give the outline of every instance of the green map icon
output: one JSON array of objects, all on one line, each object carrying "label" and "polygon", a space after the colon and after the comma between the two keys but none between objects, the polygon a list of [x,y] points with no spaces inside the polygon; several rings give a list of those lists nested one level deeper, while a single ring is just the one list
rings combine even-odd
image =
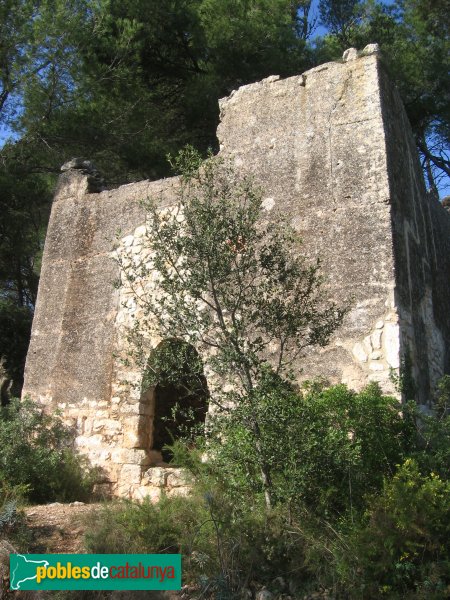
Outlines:
[{"label": "green map icon", "polygon": [[181,554],[10,554],[10,590],[167,590],[181,590]]},{"label": "green map icon", "polygon": [[10,590],[20,590],[21,586],[24,582],[33,580],[37,578],[36,569],[39,566],[49,566],[49,562],[45,560],[32,560],[22,554],[10,555]]}]

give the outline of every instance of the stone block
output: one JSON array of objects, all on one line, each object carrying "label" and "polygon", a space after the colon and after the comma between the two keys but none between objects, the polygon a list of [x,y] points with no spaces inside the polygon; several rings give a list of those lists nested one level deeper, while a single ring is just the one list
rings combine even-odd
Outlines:
[{"label": "stone block", "polygon": [[155,488],[147,486],[141,486],[134,490],[132,495],[133,499],[138,500],[136,501],[141,501],[147,498],[155,505],[160,499],[162,493],[160,488]]},{"label": "stone block", "polygon": [[385,356],[389,366],[395,369],[399,368],[400,364],[400,336],[399,325],[396,323],[386,323],[384,329],[384,350]]},{"label": "stone block", "polygon": [[384,365],[380,362],[378,361],[376,362],[371,362],[369,365],[369,369],[372,371],[384,371],[385,369]]},{"label": "stone block", "polygon": [[168,469],[166,480],[166,487],[171,488],[186,487],[188,483],[189,478],[187,473],[182,469]]},{"label": "stone block", "polygon": [[121,422],[117,420],[110,419],[106,419],[102,422],[103,426],[103,433],[107,435],[113,435],[121,432],[123,426]]},{"label": "stone block", "polygon": [[183,486],[185,487],[177,487],[169,489],[166,493],[169,498],[174,497],[186,497],[190,495],[191,491],[192,491],[190,487],[189,487]]},{"label": "stone block", "polygon": [[131,464],[124,464],[120,472],[120,484],[128,483],[130,484],[140,484],[141,480],[142,470],[139,465]]},{"label": "stone block", "polygon": [[367,353],[364,347],[361,343],[356,343],[353,348],[353,354],[358,361],[364,363],[366,363],[368,358]]},{"label": "stone block", "polygon": [[145,450],[139,449],[115,448],[111,448],[111,460],[116,463],[121,464],[127,464],[144,465],[149,464],[148,454]]},{"label": "stone block", "polygon": [[381,345],[382,331],[381,329],[376,329],[371,335],[371,343],[374,350],[378,350],[381,349]]},{"label": "stone block", "polygon": [[84,436],[78,436],[75,441],[76,446],[82,449],[97,447],[103,444],[103,436],[99,434],[96,435]]},{"label": "stone block", "polygon": [[158,487],[162,488],[166,486],[167,469],[163,467],[152,467],[145,472],[143,477],[143,481],[146,485],[154,487]]}]

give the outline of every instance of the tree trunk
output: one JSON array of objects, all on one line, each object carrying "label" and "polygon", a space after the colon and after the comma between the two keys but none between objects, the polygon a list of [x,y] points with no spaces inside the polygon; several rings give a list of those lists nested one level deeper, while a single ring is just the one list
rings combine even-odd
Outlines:
[{"label": "tree trunk", "polygon": [[272,483],[270,469],[264,458],[262,445],[261,442],[261,434],[258,422],[253,420],[252,428],[255,438],[255,444],[258,455],[258,458],[260,466],[260,476],[263,484],[266,507],[269,511],[271,509],[273,504],[272,499]]}]

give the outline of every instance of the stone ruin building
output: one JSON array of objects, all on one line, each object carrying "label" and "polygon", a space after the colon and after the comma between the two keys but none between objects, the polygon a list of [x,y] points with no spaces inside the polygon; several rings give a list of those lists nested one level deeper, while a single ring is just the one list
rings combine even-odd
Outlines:
[{"label": "stone ruin building", "polygon": [[[360,389],[370,381],[378,381],[385,392],[394,393],[391,377],[409,353],[420,402],[426,405],[439,378],[450,371],[450,294],[450,214],[426,192],[414,141],[400,98],[386,76],[375,44],[358,53],[352,48],[345,53],[342,62],[331,62],[285,80],[275,76],[240,88],[220,102],[221,121],[217,131],[221,155],[230,156],[238,168],[250,170],[265,193],[263,205],[268,214],[276,208],[289,215],[303,240],[305,253],[312,258],[320,255],[331,298],[350,302],[350,311],[328,347],[308,353],[301,361],[301,378],[319,376]],[[186,491],[182,472],[161,462],[154,424],[169,392],[158,388],[140,391],[141,374],[118,359],[126,346],[127,333],[135,308],[123,290],[113,287],[119,269],[112,257],[112,241],[118,228],[123,232],[121,244],[139,254],[145,229],[145,213],[138,201],[160,193],[163,206],[174,204],[178,178],[134,183],[101,192],[95,175],[74,160],[61,175],[52,210],[45,246],[37,305],[26,367],[24,393],[45,404],[48,410],[59,408],[65,419],[76,428],[76,446],[104,471],[104,486],[118,496],[157,498],[164,488],[169,495]]]}]

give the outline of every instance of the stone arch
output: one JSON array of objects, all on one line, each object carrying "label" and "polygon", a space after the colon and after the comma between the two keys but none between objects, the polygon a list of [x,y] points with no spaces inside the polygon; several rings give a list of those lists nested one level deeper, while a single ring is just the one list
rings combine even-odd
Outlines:
[{"label": "stone arch", "polygon": [[194,426],[204,424],[208,408],[208,401],[209,393],[201,359],[194,347],[184,341],[173,338],[169,338],[161,342],[151,353],[143,379],[141,400],[149,406],[150,419],[148,435],[148,449],[151,462],[155,464],[169,463],[171,459],[171,453],[164,447],[184,435]]}]

